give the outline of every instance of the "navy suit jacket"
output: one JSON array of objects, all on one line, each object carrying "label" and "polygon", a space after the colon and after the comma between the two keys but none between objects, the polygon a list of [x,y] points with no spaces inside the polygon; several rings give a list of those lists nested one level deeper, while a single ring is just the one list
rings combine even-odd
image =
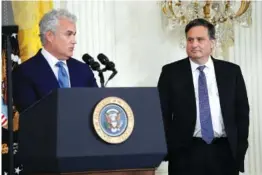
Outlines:
[{"label": "navy suit jacket", "polygon": [[[57,79],[47,61],[41,53],[41,48],[37,54],[14,69],[12,74],[13,82],[13,101],[16,108],[19,112],[21,112],[48,94],[54,89],[59,88],[59,85]],[[70,78],[71,87],[98,87],[94,75],[89,66],[73,58],[68,58],[67,62]]]}]

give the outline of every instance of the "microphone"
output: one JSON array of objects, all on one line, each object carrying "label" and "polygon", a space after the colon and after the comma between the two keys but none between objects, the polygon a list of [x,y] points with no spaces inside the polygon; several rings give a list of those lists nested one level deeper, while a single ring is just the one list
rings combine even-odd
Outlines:
[{"label": "microphone", "polygon": [[83,55],[82,58],[84,62],[90,66],[92,70],[97,71],[98,71],[98,74],[100,78],[100,81],[101,87],[105,87],[104,84],[104,77],[103,72],[100,68],[100,64],[98,62],[94,61],[94,58],[90,56],[90,55],[86,53],[86,54]]},{"label": "microphone", "polygon": [[99,53],[97,57],[98,59],[101,63],[101,64],[106,65],[109,61],[109,60],[104,54],[100,53],[100,55]]},{"label": "microphone", "polygon": [[110,80],[118,73],[116,69],[115,68],[115,64],[107,58],[108,57],[103,54],[103,53],[99,53],[97,57],[101,64],[105,65],[105,68],[102,69],[103,73],[104,72],[108,70],[113,72],[109,77],[105,85],[107,84],[109,80]]},{"label": "microphone", "polygon": [[90,55],[86,53],[86,54],[83,55],[82,58],[84,62],[90,66],[92,70],[100,72],[101,71],[100,68],[100,64],[98,62],[94,61],[94,58],[90,56]]},{"label": "microphone", "polygon": [[104,54],[100,53],[97,57],[101,64],[105,65],[105,68],[101,70],[104,71],[109,70],[116,74],[117,72],[115,68],[115,64],[111,61],[109,61],[109,59]]}]

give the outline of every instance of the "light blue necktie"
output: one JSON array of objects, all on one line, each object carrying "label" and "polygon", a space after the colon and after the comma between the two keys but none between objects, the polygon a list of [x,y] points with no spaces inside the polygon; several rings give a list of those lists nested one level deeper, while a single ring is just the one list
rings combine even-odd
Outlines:
[{"label": "light blue necktie", "polygon": [[200,66],[198,67],[199,73],[198,85],[199,97],[199,104],[200,118],[201,130],[202,138],[206,143],[210,144],[212,141],[214,137],[214,133],[212,123],[210,107],[209,102],[208,91],[207,86],[205,73],[203,71],[205,67],[206,66]]},{"label": "light blue necktie", "polygon": [[69,86],[69,78],[66,70],[63,65],[64,65],[66,64],[61,61],[60,61],[56,63],[56,66],[59,68],[58,73],[58,82],[60,87],[63,88],[68,88]]}]

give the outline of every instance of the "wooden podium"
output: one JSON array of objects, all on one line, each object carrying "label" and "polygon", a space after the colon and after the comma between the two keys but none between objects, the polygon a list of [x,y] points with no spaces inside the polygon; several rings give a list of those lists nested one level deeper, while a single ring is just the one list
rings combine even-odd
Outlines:
[{"label": "wooden podium", "polygon": [[[64,88],[55,90],[25,111],[20,114],[20,129],[19,133],[20,141],[20,145],[21,163],[26,174],[41,175],[154,175],[157,168],[167,154],[167,150],[159,98],[157,88],[148,88]],[[93,112],[97,104],[107,97],[117,97],[122,99],[129,105],[133,112],[134,120],[134,128],[129,138],[120,144],[115,144],[107,143],[97,136],[93,124]],[[101,111],[107,111],[111,110],[111,103],[105,107]],[[116,110],[121,111],[114,102],[112,106],[116,106]],[[101,112],[101,118],[106,115]]]}]

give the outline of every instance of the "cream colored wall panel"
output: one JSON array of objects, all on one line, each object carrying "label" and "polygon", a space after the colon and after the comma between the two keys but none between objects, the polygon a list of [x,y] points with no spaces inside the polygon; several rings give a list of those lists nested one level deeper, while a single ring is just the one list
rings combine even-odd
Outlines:
[{"label": "cream colored wall panel", "polygon": [[244,28],[236,27],[235,40],[235,47],[231,51],[231,56],[229,60],[240,65],[246,83],[250,106],[250,128],[249,143],[250,145],[247,154],[245,163],[246,167],[245,175],[262,175],[262,131],[261,127],[262,121],[262,117],[261,119],[262,112],[261,108],[262,104],[262,80],[261,76],[262,72],[262,36],[261,32],[262,24],[262,2],[260,1],[253,2],[252,20],[253,19],[251,28]]},{"label": "cream colored wall panel", "polygon": [[[96,57],[99,53],[103,53],[111,60],[115,61],[115,31],[114,26],[115,28],[114,19],[114,3],[104,0],[98,1],[55,1],[55,8],[66,8],[77,16],[77,23],[76,25],[77,29],[77,33],[76,38],[77,42],[74,53],[74,57],[79,60],[82,61],[83,54],[87,53],[93,57],[98,61]],[[105,81],[111,73],[108,71],[105,75]],[[99,78],[96,72],[95,73],[96,78],[99,85],[100,85]],[[110,86],[110,82],[108,85]]]}]

